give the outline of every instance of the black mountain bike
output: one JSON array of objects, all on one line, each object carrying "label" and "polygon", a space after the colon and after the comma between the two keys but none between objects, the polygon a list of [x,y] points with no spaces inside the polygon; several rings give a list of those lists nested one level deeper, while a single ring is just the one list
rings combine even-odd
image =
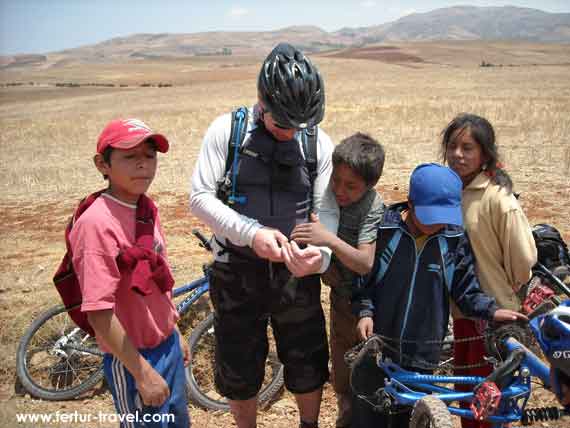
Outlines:
[{"label": "black mountain bike", "polygon": [[[74,324],[67,312],[73,309],[59,305],[49,309],[38,316],[27,330],[20,341],[17,353],[16,363],[17,375],[23,387],[34,397],[53,401],[73,399],[95,387],[103,378],[103,355],[94,338]],[[213,379],[214,371],[214,314],[211,313],[192,330],[189,340],[192,357],[186,372],[189,397],[192,402],[206,409],[229,411],[227,400],[216,392]],[[183,323],[194,303],[209,291],[210,266],[204,264],[202,277],[180,287],[173,289],[173,298],[185,296],[176,306]],[[279,361],[273,345],[267,359],[264,382],[258,396],[259,406],[263,405],[273,398],[283,385],[283,367]],[[201,246],[211,252],[211,247],[207,239],[197,230],[193,230],[193,234],[201,241]]]}]

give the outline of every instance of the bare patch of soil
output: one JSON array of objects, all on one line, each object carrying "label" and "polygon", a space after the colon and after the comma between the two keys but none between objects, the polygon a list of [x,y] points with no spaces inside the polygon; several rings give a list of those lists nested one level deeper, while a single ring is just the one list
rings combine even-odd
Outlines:
[{"label": "bare patch of soil", "polygon": [[2,91],[2,103],[25,103],[39,101],[50,101],[58,99],[65,99],[83,97],[87,97],[104,94],[116,94],[135,89],[134,87],[128,88],[111,88],[107,87],[103,88],[83,87],[66,87],[44,86],[39,87],[35,86],[26,87],[4,88]]},{"label": "bare patch of soil", "polygon": [[4,220],[0,225],[0,234],[4,235],[13,232],[18,229],[24,229],[28,232],[35,233],[40,233],[45,237],[52,239],[63,236],[63,231],[72,211],[71,207],[64,206],[60,203],[40,203],[34,206],[27,204],[14,204],[0,203],[0,210],[2,211]]},{"label": "bare patch of soil", "polygon": [[404,52],[399,48],[395,46],[381,46],[379,47],[355,48],[350,48],[327,56],[338,58],[340,58],[374,60],[389,63],[423,63],[424,61],[421,57]]}]

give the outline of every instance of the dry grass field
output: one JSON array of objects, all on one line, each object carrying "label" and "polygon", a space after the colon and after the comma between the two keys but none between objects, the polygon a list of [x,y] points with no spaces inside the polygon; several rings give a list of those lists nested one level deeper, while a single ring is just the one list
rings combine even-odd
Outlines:
[{"label": "dry grass field", "polygon": [[[56,403],[39,401],[15,393],[15,356],[18,340],[36,314],[59,302],[50,279],[64,251],[63,230],[77,200],[105,185],[91,162],[98,134],[109,119],[117,117],[139,117],[171,139],[171,151],[159,159],[159,173],[149,192],[159,202],[176,281],[180,284],[198,275],[207,257],[191,238],[190,229],[200,224],[188,211],[189,180],[204,132],[213,118],[235,106],[255,102],[257,70],[261,58],[215,57],[172,61],[61,67],[42,70],[0,70],[0,83],[32,82],[36,84],[0,88],[0,186],[1,190],[0,319],[0,416],[3,426],[16,426],[15,412],[112,412],[111,395],[99,390],[82,400]],[[418,163],[438,160],[440,131],[455,114],[468,111],[485,116],[494,124],[505,165],[511,175],[531,223],[554,223],[570,241],[570,46],[487,44],[445,44],[402,45],[398,55],[378,55],[378,51],[313,57],[325,76],[327,92],[327,115],[322,125],[335,142],[357,131],[368,132],[384,144],[387,152],[386,166],[378,188],[389,203],[405,198],[409,173]],[[260,427],[285,428],[296,426],[297,415],[291,396],[285,393],[268,409],[260,413]],[[234,426],[229,415],[210,413],[191,407],[195,428]],[[327,386],[320,427],[334,427],[334,396]],[[116,87],[55,88],[56,82],[115,83]],[[142,82],[170,82],[172,88],[139,87]],[[479,67],[482,60],[504,66]]]}]

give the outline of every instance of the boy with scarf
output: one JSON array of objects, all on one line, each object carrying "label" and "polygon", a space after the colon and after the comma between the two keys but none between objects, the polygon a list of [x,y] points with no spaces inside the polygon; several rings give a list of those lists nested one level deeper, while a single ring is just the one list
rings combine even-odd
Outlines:
[{"label": "boy with scarf", "polygon": [[186,399],[184,365],[188,363],[190,354],[188,346],[176,327],[178,315],[172,300],[171,290],[174,283],[166,258],[165,243],[156,207],[150,198],[145,195],[155,175],[157,166],[157,152],[166,153],[170,145],[163,135],[153,133],[147,125],[137,119],[113,120],[105,128],[99,137],[94,162],[98,170],[109,182],[108,188],[87,198],[78,206],[69,236],[69,247],[74,270],[81,289],[82,298],[81,311],[85,313],[99,345],[104,352],[104,371],[118,413],[125,417],[120,427],[190,427],[190,421]]}]

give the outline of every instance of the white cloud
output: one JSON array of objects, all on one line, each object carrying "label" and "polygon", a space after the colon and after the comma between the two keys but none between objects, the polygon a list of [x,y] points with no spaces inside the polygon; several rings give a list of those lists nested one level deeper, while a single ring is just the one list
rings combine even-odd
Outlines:
[{"label": "white cloud", "polygon": [[242,7],[236,6],[234,6],[229,10],[228,15],[232,18],[238,19],[248,14],[249,13],[248,9]]},{"label": "white cloud", "polygon": [[396,20],[415,13],[418,13],[418,10],[413,8],[403,9],[403,10],[399,8],[393,7],[388,8],[388,10],[390,17],[390,19]]},{"label": "white cloud", "polygon": [[417,13],[417,10],[412,8],[408,9],[407,9],[401,12],[400,17],[402,17],[416,13]]},{"label": "white cloud", "polygon": [[367,0],[362,2],[361,1],[360,5],[365,8],[371,8],[376,6],[378,4],[374,1],[370,0]]}]

